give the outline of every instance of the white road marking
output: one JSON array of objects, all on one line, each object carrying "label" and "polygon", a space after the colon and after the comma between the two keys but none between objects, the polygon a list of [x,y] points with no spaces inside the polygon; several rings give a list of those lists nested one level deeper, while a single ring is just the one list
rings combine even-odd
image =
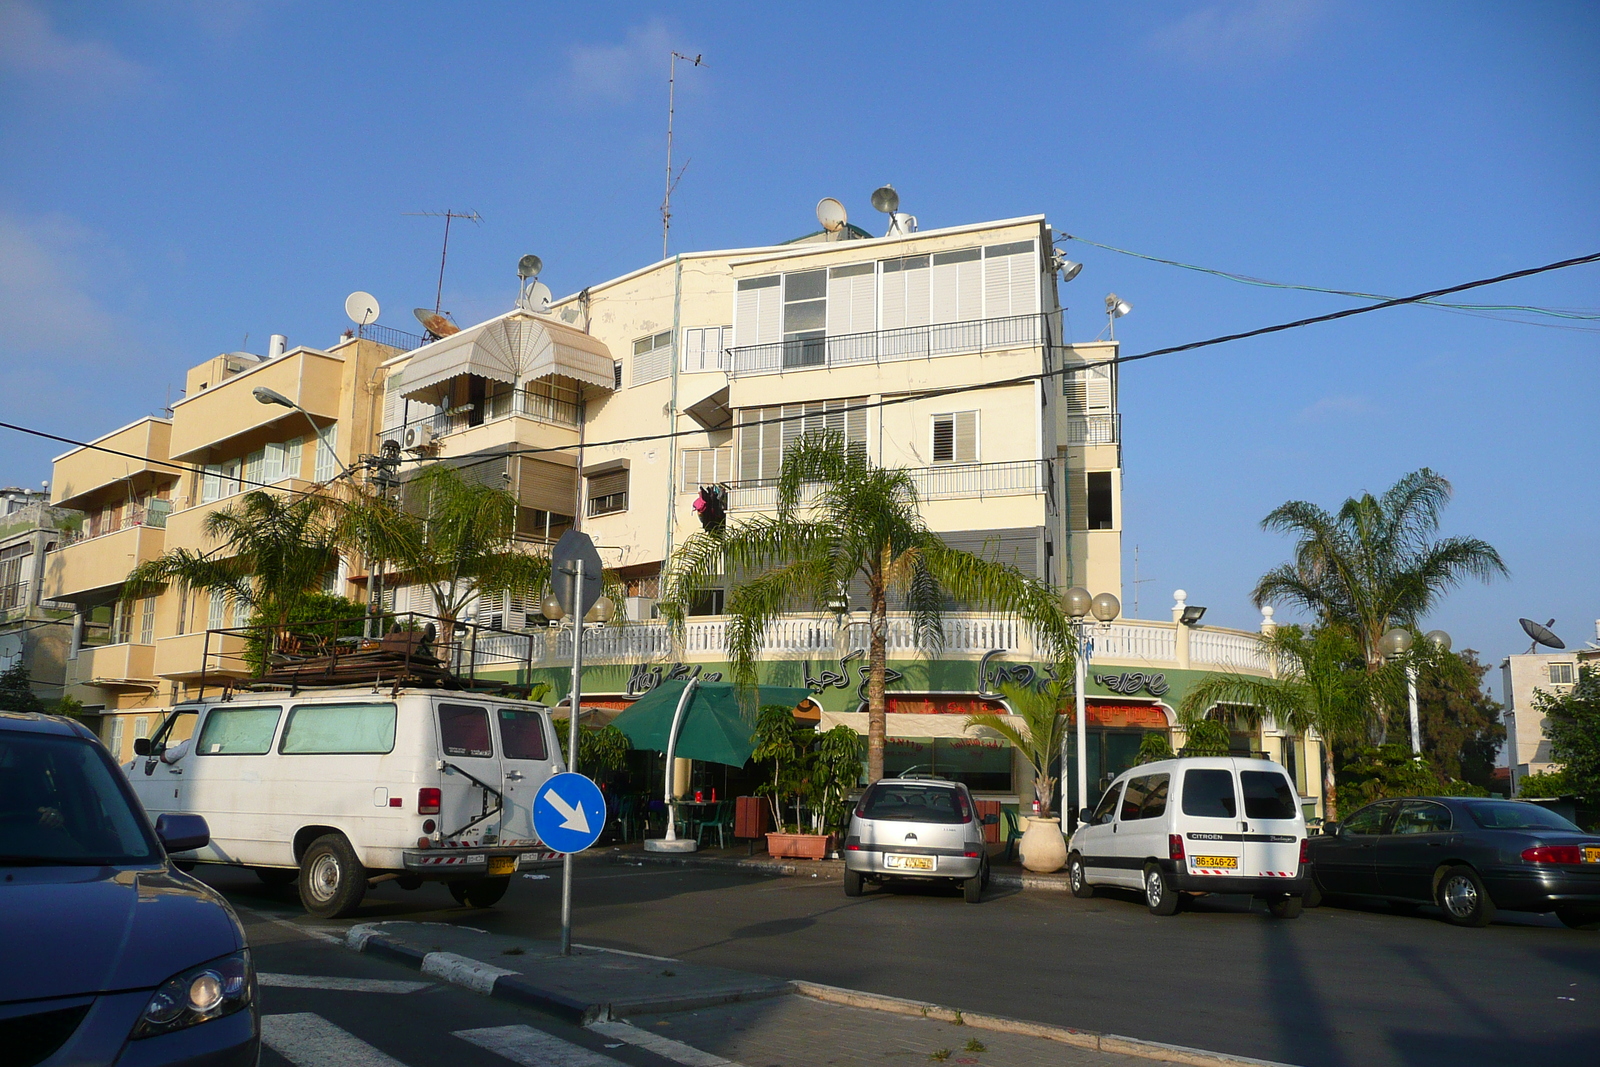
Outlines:
[{"label": "white road marking", "polygon": [[264,1015],[261,1020],[262,1041],[268,1047],[298,1067],[406,1067],[403,1063],[313,1013]]},{"label": "white road marking", "polygon": [[267,987],[317,989],[341,991],[384,993],[408,993],[431,987],[432,983],[397,980],[387,980],[258,972],[257,977],[259,984]]},{"label": "white road marking", "polygon": [[499,967],[449,952],[431,952],[424,957],[421,968],[422,973],[436,977],[478,993],[487,995],[491,992],[496,979],[503,975],[516,975],[517,971]]},{"label": "white road marking", "polygon": [[605,1036],[623,1041],[690,1067],[742,1067],[738,1063],[669,1038],[642,1029],[625,1022],[615,1021],[589,1023],[588,1028]]},{"label": "white road marking", "polygon": [[648,954],[606,947],[574,943],[574,947],[590,951],[595,951],[665,962],[682,962],[675,958]]},{"label": "white road marking", "polygon": [[527,1025],[509,1025],[496,1027],[457,1031],[452,1035],[526,1067],[618,1067],[621,1061],[556,1037]]},{"label": "white road marking", "polygon": [[270,915],[235,904],[233,906],[237,912],[242,912],[255,919],[293,930],[303,936],[336,944],[344,944],[343,931],[335,928],[328,930],[304,926],[284,918]]}]

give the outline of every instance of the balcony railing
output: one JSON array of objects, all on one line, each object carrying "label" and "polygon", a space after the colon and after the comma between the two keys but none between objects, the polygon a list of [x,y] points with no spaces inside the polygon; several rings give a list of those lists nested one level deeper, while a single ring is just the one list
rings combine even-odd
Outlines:
[{"label": "balcony railing", "polygon": [[1067,446],[1116,445],[1120,438],[1120,414],[1070,414],[1066,416],[1065,437],[1060,443]]},{"label": "balcony railing", "polygon": [[28,605],[28,591],[30,583],[26,581],[19,581],[0,588],[0,613],[8,612]]},{"label": "balcony railing", "polygon": [[422,346],[426,342],[423,336],[376,324],[358,326],[357,332],[361,338],[404,351],[411,351]]},{"label": "balcony railing", "polygon": [[730,378],[821,368],[832,368],[1037,346],[1045,343],[1047,328],[1044,316],[1038,314],[910,327],[900,329],[791,340],[728,349],[728,374]]},{"label": "balcony railing", "polygon": [[114,522],[108,518],[95,522],[86,522],[83,528],[75,531],[64,531],[60,543],[62,547],[105,536],[131,528],[144,527],[164,529],[172,509],[171,503],[163,500],[153,503],[149,506],[131,506],[124,509],[119,519]]},{"label": "balcony railing", "polygon": [[[1022,460],[983,464],[952,464],[909,469],[920,500],[981,499],[988,497],[1042,495],[1048,491],[1050,477],[1049,462],[1042,460]],[[777,508],[776,480],[764,479],[759,481],[729,483],[729,508],[733,510],[769,510]],[[804,500],[814,499],[816,489],[805,493]]]},{"label": "balcony railing", "polygon": [[[476,425],[500,420],[513,415],[519,415],[549,424],[574,428],[579,426],[579,409],[576,403],[516,390],[496,395],[486,401],[482,420],[473,423],[473,412],[446,413],[442,412],[422,421],[429,425],[436,437],[466,430]],[[403,440],[404,427],[385,430],[384,436]]]}]

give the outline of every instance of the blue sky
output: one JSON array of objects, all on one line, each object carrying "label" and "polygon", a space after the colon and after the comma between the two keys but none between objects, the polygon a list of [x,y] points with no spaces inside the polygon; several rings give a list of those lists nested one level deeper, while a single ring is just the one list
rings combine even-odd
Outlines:
[{"label": "blue sky", "polygon": [[[165,406],[190,364],[282,331],[295,343],[329,345],[344,327],[343,296],[360,287],[380,297],[386,323],[410,329],[407,308],[432,302],[440,225],[405,212],[473,208],[485,221],[456,227],[443,303],[463,322],[503,310],[514,296],[516,258],[537,251],[558,295],[653,261],[659,255],[667,51],[705,54],[706,67],[679,71],[677,159],[689,164],[674,201],[674,249],[759,245],[809,231],[818,197],[838,196],[858,223],[880,231],[867,194],[889,180],[926,228],[1043,211],[1057,229],[1124,248],[1276,280],[1398,295],[1600,250],[1600,9],[1591,4],[1276,2],[913,6],[731,5],[333,4],[228,0],[77,4],[0,0],[0,373],[0,418],[74,437],[94,436]],[[1254,627],[1247,589],[1289,546],[1258,520],[1288,498],[1336,504],[1426,464],[1456,485],[1444,532],[1484,537],[1504,553],[1513,578],[1453,593],[1431,620],[1492,659],[1521,648],[1517,616],[1553,617],[1570,644],[1592,637],[1600,605],[1596,472],[1600,467],[1600,333],[1408,308],[1129,366],[1123,374],[1126,596],[1131,611],[1134,545],[1139,545],[1139,613],[1164,618],[1174,587],[1210,608],[1209,623]],[[1077,245],[1086,270],[1063,291],[1075,340],[1094,337],[1109,290],[1134,304],[1117,331],[1128,353],[1343,307],[1346,298],[1254,288]],[[1600,267],[1588,266],[1486,290],[1461,299],[1593,309],[1600,304]],[[39,484],[59,446],[0,431],[0,484]]]}]

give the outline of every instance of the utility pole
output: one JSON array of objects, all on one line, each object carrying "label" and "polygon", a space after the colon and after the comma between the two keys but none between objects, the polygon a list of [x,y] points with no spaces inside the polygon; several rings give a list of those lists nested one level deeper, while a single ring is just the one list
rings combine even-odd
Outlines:
[{"label": "utility pole", "polygon": [[[667,147],[665,177],[665,190],[661,211],[663,223],[663,247],[662,258],[666,260],[668,253],[668,238],[670,227],[670,199],[678,180],[682,175],[682,169],[674,179],[672,159],[675,100],[675,64],[680,59],[692,62],[694,67],[704,66],[701,54],[696,54],[693,58],[672,50],[669,60],[669,103],[667,133]],[[689,164],[685,161],[684,170]]]},{"label": "utility pole", "polygon": [[444,217],[445,222],[441,261],[436,297],[435,314],[439,313],[442,305],[442,286],[445,272],[451,223],[454,219],[460,218],[480,225],[482,218],[476,211],[456,212],[452,209],[448,208],[443,211],[425,211],[402,213],[409,216]]}]

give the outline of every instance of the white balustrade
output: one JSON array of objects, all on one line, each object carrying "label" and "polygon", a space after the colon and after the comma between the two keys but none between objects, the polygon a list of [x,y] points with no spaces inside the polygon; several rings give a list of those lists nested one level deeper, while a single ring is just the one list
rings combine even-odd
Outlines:
[{"label": "white balustrade", "polygon": [[1259,637],[1249,634],[1196,627],[1190,634],[1190,660],[1192,664],[1266,673],[1270,670],[1270,659],[1262,648]]}]

